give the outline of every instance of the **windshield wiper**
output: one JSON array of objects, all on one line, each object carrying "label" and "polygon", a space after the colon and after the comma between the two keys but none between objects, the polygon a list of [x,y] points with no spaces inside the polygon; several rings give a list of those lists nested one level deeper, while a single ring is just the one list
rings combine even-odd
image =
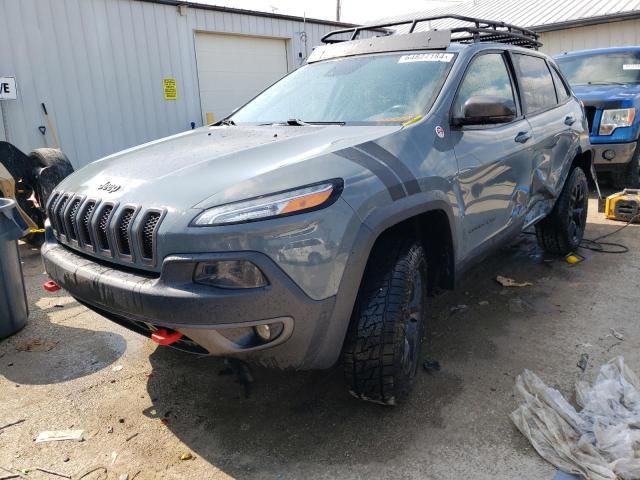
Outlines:
[{"label": "windshield wiper", "polygon": [[296,126],[322,125],[344,125],[347,123],[343,121],[305,121],[298,119],[290,119],[285,122],[281,122],[263,123],[258,126],[273,126],[277,125]]},{"label": "windshield wiper", "polygon": [[590,81],[586,83],[575,84],[578,85],[626,85],[625,83],[613,81]]},{"label": "windshield wiper", "polygon": [[228,119],[226,118],[217,123],[216,125],[235,126],[236,126],[236,124],[232,119]]}]

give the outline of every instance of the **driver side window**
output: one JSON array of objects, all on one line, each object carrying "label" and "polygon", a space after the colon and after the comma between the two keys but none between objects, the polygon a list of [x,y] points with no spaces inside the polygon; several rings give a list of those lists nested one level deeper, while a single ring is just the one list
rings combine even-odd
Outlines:
[{"label": "driver side window", "polygon": [[474,59],[468,68],[458,91],[453,110],[453,118],[464,118],[464,106],[466,101],[470,98],[476,96],[494,96],[501,97],[512,100],[515,105],[515,99],[511,79],[503,55],[499,53],[489,53],[478,56]]}]

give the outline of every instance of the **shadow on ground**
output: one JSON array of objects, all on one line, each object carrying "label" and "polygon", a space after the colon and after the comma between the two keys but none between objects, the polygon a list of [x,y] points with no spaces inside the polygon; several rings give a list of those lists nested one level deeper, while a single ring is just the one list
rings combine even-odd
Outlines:
[{"label": "shadow on ground", "polygon": [[[27,294],[30,307],[29,321],[24,329],[12,336],[0,341],[0,375],[17,384],[43,385],[64,382],[92,374],[115,362],[126,350],[126,341],[120,334],[74,327],[65,325],[61,321],[68,322],[78,315],[88,315],[86,309],[77,305],[68,298],[52,296],[40,289],[40,284],[47,280],[39,256],[39,250],[20,244],[20,251],[24,264],[24,277],[38,282],[26,282],[36,285],[37,289],[28,289]],[[64,311],[66,316],[59,322],[54,321],[56,314],[62,316]],[[67,314],[72,309],[79,310],[76,314]]]}]

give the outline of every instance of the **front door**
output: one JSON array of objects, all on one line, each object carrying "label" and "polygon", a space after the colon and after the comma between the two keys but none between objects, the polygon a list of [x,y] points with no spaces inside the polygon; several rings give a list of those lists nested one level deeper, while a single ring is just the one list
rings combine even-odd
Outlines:
[{"label": "front door", "polygon": [[509,123],[494,125],[469,125],[452,129],[454,148],[459,170],[457,179],[460,207],[463,217],[464,236],[461,247],[463,256],[472,256],[483,249],[487,249],[505,235],[522,226],[528,202],[532,163],[532,151],[530,147],[532,133],[529,124],[522,116],[509,62],[504,52],[493,51],[479,55],[472,60],[460,85],[452,110],[452,117],[462,116],[463,105],[472,96],[493,96],[512,99],[517,108],[517,117]]}]

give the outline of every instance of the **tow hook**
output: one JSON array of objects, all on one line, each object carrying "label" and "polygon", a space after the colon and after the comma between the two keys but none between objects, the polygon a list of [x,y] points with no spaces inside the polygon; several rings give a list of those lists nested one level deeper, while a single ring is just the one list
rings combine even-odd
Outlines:
[{"label": "tow hook", "polygon": [[61,288],[57,283],[52,280],[49,280],[43,284],[43,289],[49,292],[53,293],[58,291],[62,289]]},{"label": "tow hook", "polygon": [[169,331],[165,329],[159,329],[151,334],[151,339],[155,344],[166,346],[171,345],[179,341],[183,337],[182,333],[175,331]]}]

